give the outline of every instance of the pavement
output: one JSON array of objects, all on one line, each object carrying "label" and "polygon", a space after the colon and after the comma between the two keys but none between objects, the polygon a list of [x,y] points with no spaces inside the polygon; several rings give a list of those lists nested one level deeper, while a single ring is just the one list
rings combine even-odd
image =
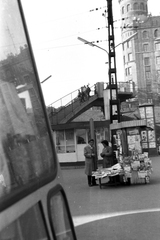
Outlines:
[{"label": "pavement", "polygon": [[78,240],[95,240],[99,239],[124,240],[134,240],[139,239],[144,240],[149,239],[156,240],[160,240],[160,156],[150,158],[152,159],[153,171],[149,184],[138,184],[127,186],[108,186],[101,189],[97,186],[92,187],[88,187],[87,182],[87,178],[84,172],[84,168],[62,169],[65,185],[66,192],[68,199],[77,237]]}]

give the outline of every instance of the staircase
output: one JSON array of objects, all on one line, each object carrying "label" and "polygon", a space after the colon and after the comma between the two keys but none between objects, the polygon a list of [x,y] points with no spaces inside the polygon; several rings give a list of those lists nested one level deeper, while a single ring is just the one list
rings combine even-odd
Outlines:
[{"label": "staircase", "polygon": [[[104,94],[99,94],[99,90],[97,91],[95,90],[99,89],[97,87],[99,83],[97,83],[91,87],[90,97],[85,100],[85,101],[81,102],[81,100],[78,96],[78,92],[82,92],[82,89],[78,89],[65,96],[64,97],[59,99],[48,106],[47,109],[50,121],[52,127],[56,125],[68,123],[70,122],[79,115],[81,114],[90,108],[94,106],[99,106],[103,107],[104,105],[103,97],[102,95]],[[118,93],[120,101],[121,102],[126,100],[127,99],[134,97],[134,92],[133,88],[131,91],[125,89],[123,90],[119,87],[121,83],[119,83],[118,89]],[[104,90],[100,89],[102,90],[101,92]]]},{"label": "staircase", "polygon": [[[52,105],[48,106],[49,112],[49,118],[52,126],[56,125],[61,124],[67,123],[71,121],[83,112],[87,110],[93,106],[94,105],[96,105],[96,103],[95,103],[98,98],[98,95],[94,93],[93,85],[91,88],[91,92],[90,97],[83,102],[82,103],[80,98],[78,98],[78,91],[79,89],[62,98],[58,100],[59,101],[62,103],[62,100],[64,103],[64,98],[67,97],[67,98],[70,97],[73,98],[71,101],[65,105],[61,104],[58,108],[53,107],[57,104],[57,101],[51,104]],[[76,96],[74,99],[73,96],[73,95],[77,95]],[[76,94],[75,93],[76,91]]]}]

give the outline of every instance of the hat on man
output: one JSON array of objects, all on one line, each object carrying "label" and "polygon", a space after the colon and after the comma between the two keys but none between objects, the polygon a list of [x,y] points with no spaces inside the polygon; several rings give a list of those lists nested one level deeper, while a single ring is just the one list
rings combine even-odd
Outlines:
[{"label": "hat on man", "polygon": [[94,139],[90,139],[88,142],[88,143],[93,142],[94,142]]},{"label": "hat on man", "polygon": [[106,145],[107,147],[109,145],[107,140],[103,140],[102,142],[101,140],[101,143]]}]

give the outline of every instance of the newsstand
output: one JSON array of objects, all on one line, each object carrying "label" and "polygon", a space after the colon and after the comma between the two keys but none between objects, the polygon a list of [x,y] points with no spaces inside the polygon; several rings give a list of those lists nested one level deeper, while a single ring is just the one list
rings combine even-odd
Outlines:
[{"label": "newsstand", "polygon": [[[118,163],[109,168],[98,168],[96,172],[95,170],[92,175],[99,180],[100,189],[103,185],[118,184],[124,184],[128,185],[133,184],[138,184],[142,183],[146,184],[150,182],[150,177],[153,171],[152,167],[152,163],[148,155],[148,152],[143,150],[142,145],[142,132],[147,128],[147,124],[146,120],[134,120],[132,121],[122,122],[114,124],[110,124],[110,130],[112,131],[112,135],[114,139],[114,143],[116,146],[116,156]],[[104,183],[102,183],[102,179],[105,179]]]}]

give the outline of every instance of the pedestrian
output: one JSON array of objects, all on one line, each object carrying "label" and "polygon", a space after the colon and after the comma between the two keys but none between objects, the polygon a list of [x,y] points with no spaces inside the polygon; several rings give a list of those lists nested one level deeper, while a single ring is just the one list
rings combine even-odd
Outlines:
[{"label": "pedestrian", "polygon": [[85,102],[86,98],[86,87],[85,84],[82,88],[81,86],[81,102]]},{"label": "pedestrian", "polygon": [[94,88],[94,93],[96,96],[97,92],[97,87],[95,83]]},{"label": "pedestrian", "polygon": [[88,184],[90,187],[93,186],[97,185],[96,182],[95,177],[92,177],[92,171],[96,170],[95,169],[95,154],[94,143],[94,139],[90,139],[88,142],[88,145],[84,147],[85,164],[85,173],[87,176]]},{"label": "pedestrian", "polygon": [[111,167],[112,159],[113,156],[112,151],[112,147],[110,147],[108,141],[106,140],[104,140],[100,143],[102,143],[103,147],[102,153],[100,155],[103,159],[103,168],[107,168]]},{"label": "pedestrian", "polygon": [[78,90],[78,98],[81,103],[82,100],[82,92],[81,94],[80,90]]},{"label": "pedestrian", "polygon": [[89,99],[91,90],[89,86],[89,85],[88,83],[86,90],[87,99]]}]

